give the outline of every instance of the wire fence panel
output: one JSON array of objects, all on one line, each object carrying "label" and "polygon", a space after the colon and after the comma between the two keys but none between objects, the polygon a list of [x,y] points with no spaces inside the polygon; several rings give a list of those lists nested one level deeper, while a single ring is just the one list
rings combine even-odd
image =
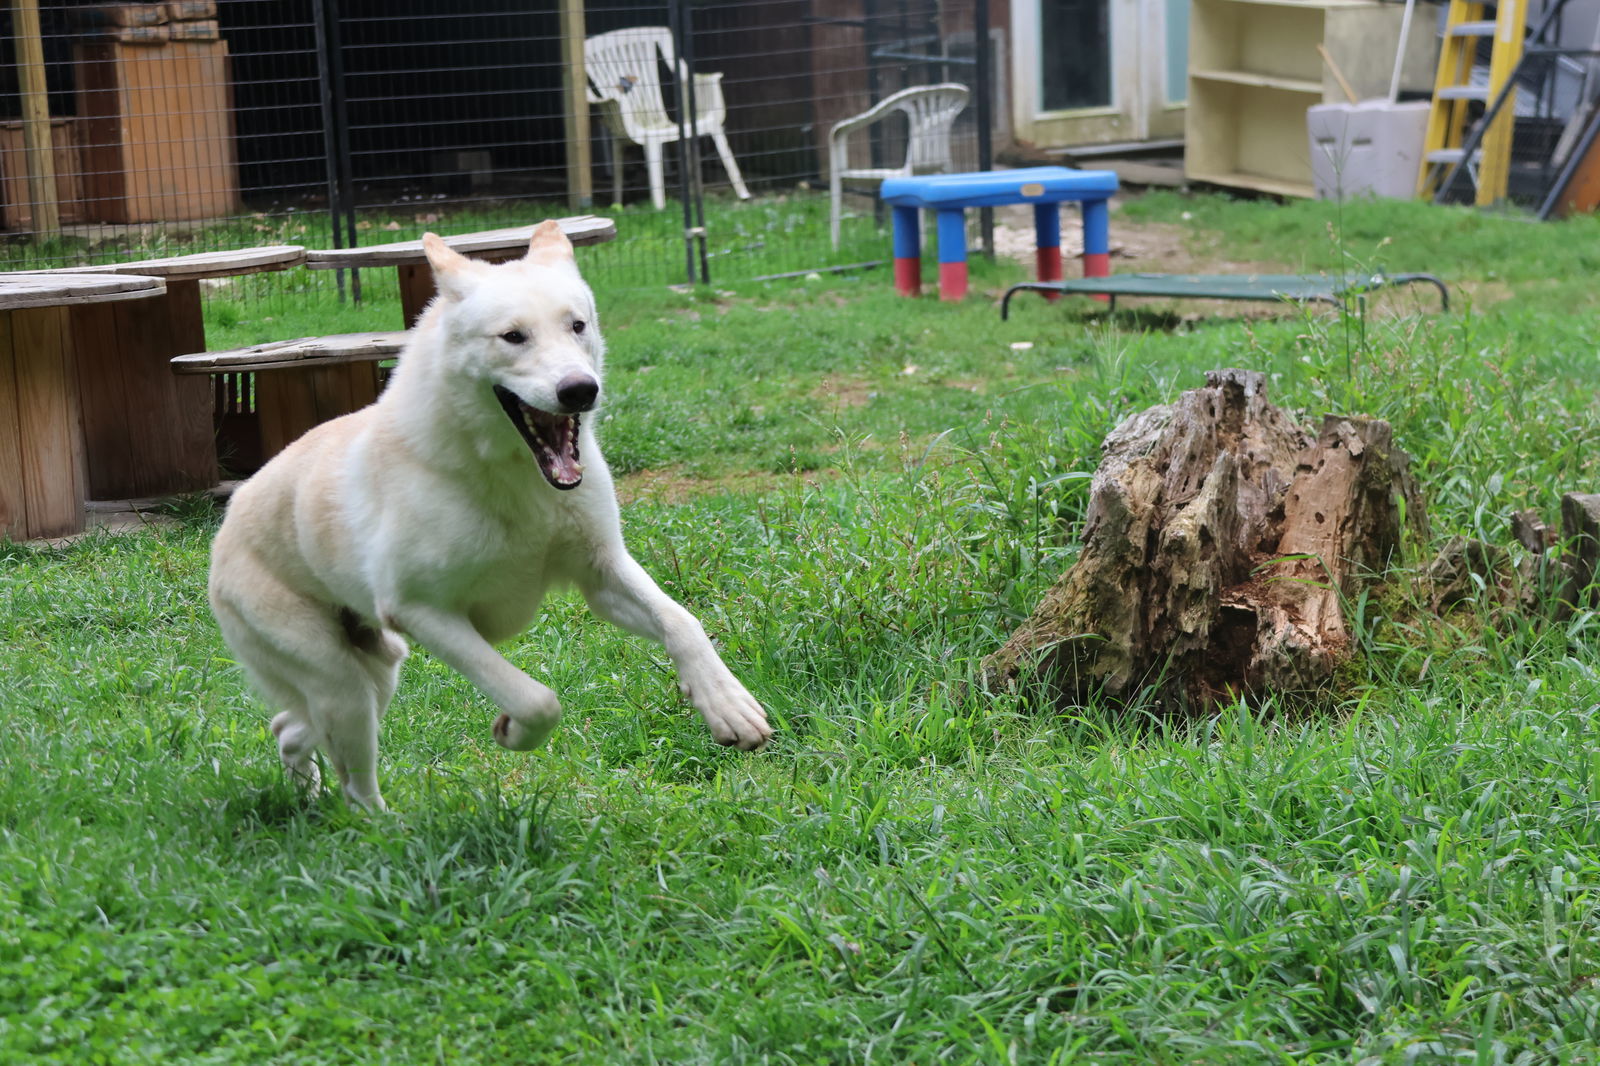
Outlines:
[{"label": "wire fence panel", "polygon": [[[993,110],[992,92],[979,84],[976,40],[986,43],[990,71],[1000,69],[1000,31],[975,31],[988,6],[975,0],[600,0],[518,4],[500,0],[196,0],[150,4],[16,1],[9,9],[0,71],[0,268],[33,269],[281,243],[342,247],[485,229],[584,212],[613,216],[619,239],[585,252],[588,269],[607,285],[638,286],[759,278],[882,261],[888,248],[873,181],[850,183],[842,196],[837,247],[832,237],[829,133],[835,125],[910,86],[964,84],[972,95],[947,135],[948,169],[979,169],[979,113]],[[912,138],[906,115],[895,113],[853,136],[851,166],[889,170],[905,162]],[[231,296],[252,299],[355,281],[337,272],[292,272],[240,280]],[[645,41],[654,51],[607,59],[606,45]],[[384,281],[362,277],[369,298]]]}]

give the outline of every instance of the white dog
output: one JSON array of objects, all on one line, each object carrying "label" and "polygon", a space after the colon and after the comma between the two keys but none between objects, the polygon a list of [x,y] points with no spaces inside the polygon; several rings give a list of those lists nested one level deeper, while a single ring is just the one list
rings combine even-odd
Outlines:
[{"label": "white dog", "polygon": [[525,259],[496,266],[466,259],[430,233],[423,239],[439,293],[413,331],[389,385],[374,405],[317,427],[283,451],[235,493],[213,546],[210,601],[227,643],[260,690],[282,709],[271,722],[284,766],[308,787],[320,784],[312,749],[323,747],[353,805],[383,810],[375,769],[379,722],[395,690],[408,636],[475,683],[501,709],[491,733],[508,750],[532,750],[546,739],[561,716],[557,694],[509,663],[492,647],[526,628],[552,584],[574,583],[600,617],[663,644],[678,668],[680,685],[719,743],[753,751],[772,735],[762,707],[724,665],[695,618],[663,592],[629,554],[622,540],[612,480],[585,415],[600,402],[603,347],[592,293],[579,275],[570,243],[554,221],[536,227]]}]

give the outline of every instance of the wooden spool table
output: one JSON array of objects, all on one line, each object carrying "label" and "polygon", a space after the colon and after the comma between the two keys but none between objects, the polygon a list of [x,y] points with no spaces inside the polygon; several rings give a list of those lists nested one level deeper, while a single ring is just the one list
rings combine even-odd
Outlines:
[{"label": "wooden spool table", "polygon": [[82,354],[106,338],[79,330],[77,315],[90,307],[157,303],[167,290],[160,277],[116,274],[58,273],[0,274],[0,535],[20,539],[68,535],[84,528],[84,502],[88,485],[81,392]]},{"label": "wooden spool table", "polygon": [[324,336],[269,343],[236,350],[187,354],[170,360],[175,375],[213,375],[219,380],[248,373],[254,375],[254,392],[260,439],[261,462],[271,457],[313,426],[364,406],[377,397],[374,368],[379,361],[395,357],[402,350],[408,333],[402,331]]},{"label": "wooden spool table", "polygon": [[[248,473],[312,427],[375,401],[380,388],[379,363],[400,353],[406,334],[377,332],[306,338],[223,352],[205,352],[198,346],[170,362],[175,376],[212,375],[216,381],[242,382],[249,374],[259,433],[259,453],[235,464],[241,473]],[[307,251],[304,263],[310,270],[392,268],[397,270],[405,326],[412,326],[436,291],[421,239],[355,248]],[[494,262],[520,258],[527,252],[534,225],[444,237],[445,243],[464,255]],[[575,247],[612,241],[617,232],[613,220],[595,216],[577,216],[557,220]],[[228,387],[237,391],[245,387],[236,383]]]},{"label": "wooden spool table", "polygon": [[[310,269],[353,269],[394,266],[397,270],[405,327],[411,327],[436,292],[422,243],[419,239],[407,241],[345,249],[311,250],[306,253],[306,266]],[[463,255],[493,262],[519,258],[526,253],[534,226],[529,225],[444,237],[445,243]],[[617,236],[614,220],[597,216],[574,216],[557,220],[573,246],[583,246],[609,242]]]},{"label": "wooden spool table", "polygon": [[168,361],[174,356],[206,349],[200,281],[282,270],[304,263],[304,247],[279,245],[51,271],[52,277],[112,273],[159,277],[166,281],[164,298],[133,303],[79,306],[70,311],[74,334],[92,342],[78,347],[79,384],[85,429],[89,498],[98,500],[138,498],[205,490],[218,482],[218,420],[238,382],[219,377],[214,381],[173,375]]}]

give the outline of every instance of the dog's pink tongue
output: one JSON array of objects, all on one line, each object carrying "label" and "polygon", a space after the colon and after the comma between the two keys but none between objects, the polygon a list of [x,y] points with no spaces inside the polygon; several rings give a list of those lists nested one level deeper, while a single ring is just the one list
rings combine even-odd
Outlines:
[{"label": "dog's pink tongue", "polygon": [[575,454],[563,452],[551,457],[548,468],[551,479],[559,483],[572,484],[581,480],[583,473],[582,465]]}]

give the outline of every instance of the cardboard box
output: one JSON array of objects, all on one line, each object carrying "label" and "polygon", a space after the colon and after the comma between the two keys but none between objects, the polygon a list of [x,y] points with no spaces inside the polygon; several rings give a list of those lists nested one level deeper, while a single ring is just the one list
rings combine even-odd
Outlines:
[{"label": "cardboard box", "polygon": [[175,22],[214,19],[217,15],[217,6],[214,0],[178,0],[178,2],[168,2],[163,5],[167,20]]},{"label": "cardboard box", "polygon": [[164,4],[158,3],[146,4],[121,3],[98,5],[74,14],[85,26],[116,27],[143,27],[159,25],[168,20]]},{"label": "cardboard box", "polygon": [[173,22],[162,28],[169,30],[171,41],[214,41],[220,38],[219,23],[215,20],[202,20],[198,21]]}]

